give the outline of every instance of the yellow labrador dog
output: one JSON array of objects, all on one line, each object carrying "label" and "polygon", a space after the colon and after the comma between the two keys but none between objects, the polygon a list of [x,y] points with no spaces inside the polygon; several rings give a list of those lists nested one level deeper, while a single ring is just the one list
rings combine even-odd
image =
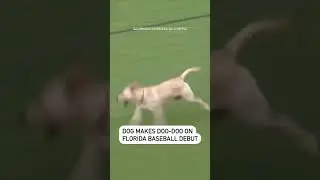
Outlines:
[{"label": "yellow labrador dog", "polygon": [[246,124],[264,128],[273,128],[279,130],[286,135],[293,138],[300,148],[306,152],[315,155],[319,155],[318,141],[314,135],[301,127],[291,118],[285,114],[274,111],[259,88],[254,77],[247,68],[238,64],[237,59],[238,52],[249,39],[256,33],[264,31],[278,30],[288,25],[288,21],[284,20],[266,20],[264,21],[251,23],[244,28],[228,41],[223,48],[219,49],[213,50],[211,60],[211,102],[212,110],[220,109],[224,109],[237,119]]},{"label": "yellow labrador dog", "polygon": [[163,111],[163,106],[168,100],[173,99],[184,99],[190,102],[194,102],[199,104],[205,109],[209,111],[211,107],[199,97],[195,96],[189,84],[185,80],[187,75],[192,72],[196,72],[200,71],[200,67],[194,67],[185,70],[181,75],[168,80],[162,82],[156,85],[143,87],[138,84],[140,83],[134,82],[129,85],[118,95],[117,100],[123,102],[125,106],[130,102],[135,103],[136,105],[135,111],[129,124],[136,125],[141,124],[142,118],[142,110],[144,109],[148,110],[152,112],[154,117],[154,124],[166,124]]}]

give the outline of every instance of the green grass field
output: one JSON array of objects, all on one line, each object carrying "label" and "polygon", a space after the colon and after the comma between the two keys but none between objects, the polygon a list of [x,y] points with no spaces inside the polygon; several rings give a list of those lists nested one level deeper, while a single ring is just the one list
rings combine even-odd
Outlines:
[{"label": "green grass field", "polygon": [[[196,94],[208,102],[210,98],[209,91],[210,86],[209,67],[209,17],[165,25],[165,27],[187,27],[188,31],[177,31],[173,32],[163,31],[135,31],[111,35],[111,100],[110,104],[111,118],[111,180],[143,180],[148,179],[161,180],[165,179],[202,180],[209,179],[209,148],[210,142],[209,113],[197,104],[193,104],[182,102],[171,102],[166,107],[166,116],[170,124],[177,125],[194,125],[203,138],[200,145],[121,145],[118,140],[118,130],[120,126],[128,124],[134,109],[133,104],[126,108],[121,104],[116,103],[115,98],[127,84],[135,80],[144,85],[156,84],[173,76],[178,75],[185,69],[194,66],[202,66],[202,71],[191,74],[187,79]],[[201,1],[194,7],[190,1],[177,0],[171,1],[152,2],[145,0],[125,0],[119,1],[111,0],[111,32],[138,26],[160,23],[166,21],[205,14],[209,14],[209,1]],[[147,111],[144,115],[145,124],[151,124],[152,116]]]}]

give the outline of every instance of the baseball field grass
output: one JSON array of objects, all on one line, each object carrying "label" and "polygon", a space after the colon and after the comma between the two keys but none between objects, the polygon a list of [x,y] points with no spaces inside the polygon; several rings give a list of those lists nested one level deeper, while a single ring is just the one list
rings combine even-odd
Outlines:
[{"label": "baseball field grass", "polygon": [[[130,105],[126,108],[116,102],[116,97],[123,89],[127,85],[135,80],[144,85],[156,84],[181,73],[187,68],[194,66],[203,67],[200,72],[190,74],[186,80],[196,94],[208,103],[210,98],[209,56],[210,52],[209,45],[209,16],[201,18],[162,25],[162,27],[187,27],[185,31],[130,31],[111,34],[111,60],[110,64],[111,70],[110,78],[111,84],[110,106],[111,142],[111,180],[143,180],[147,179],[160,180],[193,180],[197,179],[202,180],[209,179],[210,149],[210,123],[209,119],[210,114],[199,105],[185,102],[171,102],[165,107],[166,117],[170,125],[194,125],[202,137],[202,142],[198,145],[120,145],[118,138],[118,130],[120,126],[128,124],[134,109],[134,105]],[[116,32],[127,29],[190,17],[209,14],[209,1],[201,1],[194,7],[191,1],[178,0],[174,1],[163,1],[131,0],[119,1],[111,0],[111,32]],[[144,124],[152,124],[152,115],[147,112],[144,115]]]}]

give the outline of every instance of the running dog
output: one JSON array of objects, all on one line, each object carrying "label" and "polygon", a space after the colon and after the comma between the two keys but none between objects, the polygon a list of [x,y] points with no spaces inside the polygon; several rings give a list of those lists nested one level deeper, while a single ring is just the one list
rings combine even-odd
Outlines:
[{"label": "running dog", "polygon": [[278,30],[290,24],[285,20],[266,20],[259,22],[251,23],[234,36],[230,41],[226,43],[224,47],[220,49],[213,50],[211,56],[211,99],[212,111],[220,110],[224,110],[229,113],[229,115],[245,123],[256,127],[273,128],[278,129],[286,135],[292,137],[301,149],[311,154],[319,155],[318,142],[314,135],[301,127],[288,116],[277,112],[272,109],[257,84],[255,79],[248,69],[242,66],[237,63],[237,56],[240,49],[255,33],[265,31]]},{"label": "running dog", "polygon": [[143,87],[136,81],[130,84],[118,95],[117,100],[123,102],[125,107],[127,106],[128,102],[136,103],[136,107],[133,115],[131,119],[130,124],[135,125],[141,124],[142,120],[142,110],[144,109],[148,110],[152,112],[154,117],[154,124],[166,124],[166,121],[164,117],[163,106],[168,100],[173,99],[184,99],[190,102],[194,102],[199,104],[205,109],[209,111],[211,107],[199,97],[195,96],[189,84],[185,82],[185,79],[188,74],[192,72],[196,72],[200,71],[200,67],[194,67],[185,70],[181,75],[168,80],[162,82],[156,85]]}]

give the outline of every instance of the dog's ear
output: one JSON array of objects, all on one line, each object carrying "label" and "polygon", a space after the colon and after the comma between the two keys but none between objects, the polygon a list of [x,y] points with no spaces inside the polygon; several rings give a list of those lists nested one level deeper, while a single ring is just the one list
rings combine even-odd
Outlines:
[{"label": "dog's ear", "polygon": [[139,84],[137,81],[134,81],[134,82],[130,84],[130,88],[132,92],[133,91],[141,86]]}]

